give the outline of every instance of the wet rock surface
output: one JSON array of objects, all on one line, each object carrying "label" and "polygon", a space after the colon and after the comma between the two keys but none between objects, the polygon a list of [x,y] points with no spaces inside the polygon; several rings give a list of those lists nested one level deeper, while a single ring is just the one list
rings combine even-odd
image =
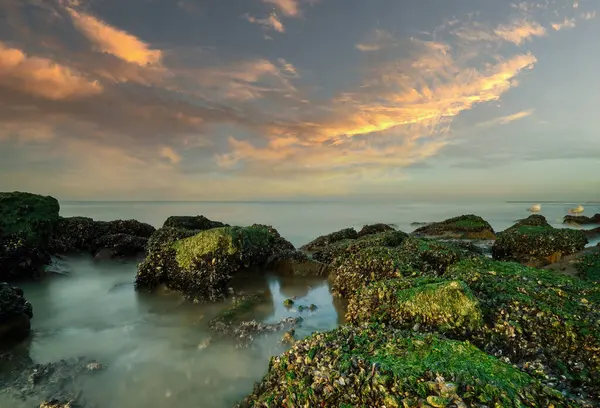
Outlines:
[{"label": "wet rock surface", "polygon": [[313,259],[304,252],[297,250],[282,250],[284,251],[279,251],[270,257],[265,267],[270,270],[282,276],[311,276],[315,277],[326,276],[329,272],[328,265]]},{"label": "wet rock surface", "polygon": [[509,228],[500,235],[492,247],[492,257],[497,260],[508,261],[515,261],[529,266],[542,267],[560,260],[564,256],[572,254],[583,249],[588,242],[586,235],[583,231],[570,229],[559,229],[549,226],[539,225],[535,226],[529,225],[522,225]]},{"label": "wet rock surface", "polygon": [[217,221],[213,221],[202,215],[198,215],[196,216],[170,216],[163,224],[163,228],[167,227],[172,228],[177,228],[191,230],[201,231],[211,229],[213,228],[226,227],[230,225]]},{"label": "wet rock surface", "polygon": [[49,237],[58,221],[60,207],[58,201],[52,197],[20,192],[0,192],[0,281],[36,278],[41,275],[43,265],[51,261],[47,250]]},{"label": "wet rock surface", "polygon": [[496,238],[494,230],[489,223],[482,218],[472,214],[447,219],[441,222],[437,222],[422,226],[416,229],[413,234],[417,236],[442,237],[465,239],[484,239],[488,240]]},{"label": "wet rock surface", "polygon": [[96,258],[109,259],[131,257],[144,252],[147,246],[148,238],[144,237],[126,234],[107,234],[109,235],[104,235],[94,241],[92,248],[92,252]]},{"label": "wet rock surface", "polygon": [[469,343],[447,340],[431,335],[420,335],[370,326],[364,328],[342,327],[326,333],[316,333],[304,340],[296,342],[291,350],[271,359],[268,373],[247,398],[236,406],[245,408],[281,406],[340,407],[363,406],[452,407],[480,406],[482,400],[489,406],[515,407],[529,406],[565,406],[565,401],[560,393],[545,386],[528,375],[482,352]]},{"label": "wet rock surface", "polygon": [[30,329],[30,319],[33,318],[33,311],[32,306],[24,297],[23,291],[19,288],[10,286],[6,283],[0,282],[0,349],[23,339],[28,336]]},{"label": "wet rock surface", "polygon": [[581,216],[567,215],[563,218],[563,223],[567,224],[582,225],[596,224],[600,224],[600,214],[595,214],[591,217],[580,215]]}]

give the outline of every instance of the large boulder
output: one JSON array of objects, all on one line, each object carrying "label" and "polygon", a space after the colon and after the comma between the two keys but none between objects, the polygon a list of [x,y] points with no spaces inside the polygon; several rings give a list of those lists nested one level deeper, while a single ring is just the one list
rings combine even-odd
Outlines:
[{"label": "large boulder", "polygon": [[441,222],[435,222],[418,228],[412,233],[418,236],[441,237],[464,239],[495,239],[496,237],[494,230],[489,223],[479,216],[469,214],[451,218]]},{"label": "large boulder", "polygon": [[49,238],[59,218],[60,207],[58,201],[52,197],[22,192],[0,192],[0,280],[15,280],[40,276],[43,265],[49,262],[50,258],[47,250]]},{"label": "large boulder", "polygon": [[551,227],[551,226],[543,215],[533,214],[525,218],[518,220],[515,224],[503,231],[497,234],[498,237],[503,233],[512,231],[524,226],[541,227]]},{"label": "large boulder", "polygon": [[521,225],[504,231],[497,239],[492,248],[492,256],[495,260],[514,261],[522,263],[528,266],[541,267],[556,262],[566,255],[572,254],[583,249],[588,242],[586,235],[583,231],[570,229],[557,229],[550,226],[539,226]]},{"label": "large boulder", "polygon": [[480,329],[483,324],[482,312],[478,300],[463,281],[445,281],[412,285],[402,279],[393,279],[374,283],[362,289],[350,300],[346,317],[346,321],[353,324],[374,323],[383,323],[397,328],[412,329],[420,331],[438,331],[446,334],[451,333],[463,336]]},{"label": "large boulder", "polygon": [[162,228],[149,240],[148,253],[144,261],[140,264],[136,278],[136,287],[153,289],[160,285],[164,285],[173,290],[179,291],[188,297],[198,301],[223,299],[227,294],[230,282],[234,275],[243,270],[264,267],[269,259],[276,251],[281,242],[271,229],[263,226],[252,226],[250,227],[225,227],[210,229],[196,233],[190,230],[171,228]]},{"label": "large boulder", "polygon": [[230,226],[218,221],[213,221],[209,219],[202,215],[198,215],[196,216],[171,216],[163,223],[163,227],[176,228],[201,231],[209,229]]},{"label": "large boulder", "polygon": [[600,224],[600,214],[596,214],[590,217],[586,216],[580,216],[566,215],[563,219],[563,223],[570,224],[580,225],[595,224]]},{"label": "large boulder", "polygon": [[0,283],[0,346],[20,341],[24,339],[29,334],[30,328],[30,319],[33,317],[32,306],[24,297],[23,291],[19,288],[13,287],[5,283]]},{"label": "large boulder", "polygon": [[[94,255],[106,249],[110,252],[114,252],[114,257],[122,254],[133,255],[144,251],[146,241],[156,230],[153,226],[134,220],[97,221],[87,217],[68,217],[59,219],[50,241],[50,248],[53,253],[60,254],[75,252],[88,252]],[[121,251],[116,247],[122,247]]]},{"label": "large boulder", "polygon": [[385,330],[377,325],[365,328],[343,327],[324,333],[316,333],[294,345],[289,351],[271,359],[268,372],[247,398],[237,406],[245,408],[292,406],[297,407],[454,407],[481,406],[482,402],[491,407],[556,406],[567,406],[563,396],[557,391],[550,389],[528,375],[484,353],[469,343],[442,339],[433,335],[420,335],[394,330]]}]

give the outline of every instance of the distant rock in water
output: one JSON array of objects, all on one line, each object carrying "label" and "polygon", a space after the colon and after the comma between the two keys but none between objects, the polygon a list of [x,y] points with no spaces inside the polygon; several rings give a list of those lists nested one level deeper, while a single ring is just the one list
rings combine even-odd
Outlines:
[{"label": "distant rock in water", "polygon": [[225,227],[230,225],[217,221],[213,221],[202,215],[195,216],[171,216],[164,222],[163,227],[178,228],[190,230],[196,230],[201,231],[221,227]]},{"label": "distant rock in water", "polygon": [[563,223],[568,224],[582,225],[595,224],[600,224],[600,214],[596,214],[590,217],[586,216],[582,216],[566,215],[563,219]]},{"label": "distant rock in water", "polygon": [[54,197],[44,196],[23,192],[0,192],[0,281],[33,278],[40,276],[43,266],[51,261],[48,251],[48,240],[58,221],[60,207],[58,202]]},{"label": "distant rock in water", "polygon": [[317,238],[301,247],[300,249],[311,252],[315,250],[335,243],[339,241],[354,239],[358,238],[358,232],[353,228],[347,228],[328,234],[317,237]]},{"label": "distant rock in water", "polygon": [[470,214],[448,219],[441,222],[436,222],[417,228],[412,234],[419,236],[444,237],[466,239],[495,239],[496,237],[494,230],[489,223],[479,216]]},{"label": "distant rock in water", "polygon": [[33,316],[32,306],[24,297],[23,291],[19,288],[10,286],[6,283],[0,283],[0,346],[18,342],[24,339],[29,334],[30,328],[30,320]]},{"label": "distant rock in water", "polygon": [[156,230],[152,225],[133,220],[97,221],[87,217],[69,217],[60,219],[50,240],[50,248],[53,253],[62,254],[77,252],[87,252],[95,255],[101,252],[102,256],[113,257],[131,256],[144,252],[147,240]]},{"label": "distant rock in water", "polygon": [[544,217],[539,215],[532,215],[507,229],[501,233],[492,248],[492,257],[496,260],[518,262],[528,266],[542,267],[558,261],[564,256],[572,254],[583,249],[588,242],[586,235],[583,231],[570,229],[557,229],[549,225]]}]

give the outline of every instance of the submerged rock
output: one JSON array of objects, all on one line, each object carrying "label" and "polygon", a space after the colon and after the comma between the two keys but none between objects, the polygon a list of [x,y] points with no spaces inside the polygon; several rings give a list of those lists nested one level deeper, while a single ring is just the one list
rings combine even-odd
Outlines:
[{"label": "submerged rock", "polygon": [[596,224],[600,224],[600,214],[596,214],[590,217],[586,216],[580,216],[566,215],[563,219],[563,223],[570,224],[581,225]]},{"label": "submerged rock", "polygon": [[271,359],[268,372],[261,382],[256,385],[252,393],[237,406],[242,408],[283,406],[308,407],[336,407],[365,406],[374,407],[479,406],[483,400],[487,406],[517,407],[526,406],[565,406],[565,401],[560,393],[542,385],[526,374],[482,352],[470,344],[451,340],[444,340],[432,335],[418,335],[375,327],[364,328],[342,327],[326,333],[316,333],[304,340],[298,341],[289,351]]},{"label": "submerged rock", "polygon": [[588,242],[586,235],[583,231],[568,229],[557,229],[550,226],[538,226],[523,225],[516,227],[511,227],[500,235],[492,247],[492,257],[497,260],[520,262],[529,266],[541,267],[558,261],[563,256],[572,254],[583,249]]},{"label": "submerged rock", "polygon": [[43,265],[47,264],[50,260],[49,254],[47,250],[49,238],[59,218],[60,207],[58,201],[53,197],[21,192],[0,192],[0,281],[33,278],[37,277],[41,274]]},{"label": "submerged rock", "polygon": [[435,331],[465,335],[479,329],[483,324],[482,312],[478,301],[466,284],[460,281],[445,281],[434,283],[423,282],[423,284],[411,286],[408,281],[398,280],[387,280],[374,283],[361,290],[350,300],[346,317],[347,322],[354,324],[373,323],[383,323],[398,328],[408,329],[413,328],[419,331]]},{"label": "submerged rock", "polygon": [[23,291],[19,288],[10,286],[6,283],[0,283],[0,347],[5,345],[21,341],[28,336],[30,329],[30,320],[33,316],[32,306],[24,297]]},{"label": "submerged rock", "polygon": [[217,221],[213,221],[209,219],[202,215],[198,215],[196,216],[171,216],[163,223],[163,227],[176,228],[184,229],[201,231],[211,229],[213,228],[226,227],[230,225]]},{"label": "submerged rock", "polygon": [[418,236],[445,237],[464,239],[495,239],[496,237],[494,230],[489,223],[479,216],[470,214],[452,218],[441,222],[437,222],[417,228],[413,233]]},{"label": "submerged rock", "polygon": [[146,258],[140,265],[136,278],[136,287],[153,289],[164,283],[169,289],[178,291],[190,298],[198,300],[217,300],[225,297],[228,292],[229,283],[234,275],[242,270],[264,267],[270,257],[276,252],[281,242],[268,228],[260,226],[250,227],[222,227],[199,232],[194,235],[194,231],[172,228],[161,228],[160,234],[151,237]]}]

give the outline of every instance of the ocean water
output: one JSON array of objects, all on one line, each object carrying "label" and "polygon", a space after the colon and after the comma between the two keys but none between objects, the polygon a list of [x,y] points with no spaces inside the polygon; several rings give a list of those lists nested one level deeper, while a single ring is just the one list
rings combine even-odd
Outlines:
[{"label": "ocean water", "polygon": [[[199,407],[204,408],[230,407],[252,389],[253,384],[266,373],[269,357],[285,350],[278,342],[282,333],[265,336],[250,349],[237,349],[229,343],[212,343],[207,349],[202,346],[210,335],[206,327],[207,321],[226,306],[222,304],[200,305],[182,301],[180,297],[136,292],[132,286],[136,271],[136,262],[95,261],[88,257],[70,257],[63,263],[69,274],[52,276],[40,282],[28,282],[20,285],[33,306],[32,337],[20,347],[36,362],[45,363],[80,356],[100,361],[106,368],[102,371],[77,380],[87,407],[119,408]],[[285,237],[299,247],[317,236],[350,226],[359,227],[365,224],[379,222],[390,223],[407,232],[412,231],[411,223],[435,221],[471,212],[484,217],[499,231],[529,214],[526,210],[530,204],[508,203],[473,204],[425,203],[387,203],[383,204],[324,202],[298,203],[213,203],[115,202],[61,202],[61,216],[88,216],[98,220],[135,219],[160,227],[168,216],[202,214],[211,219],[239,225],[258,223],[273,225]],[[333,301],[326,281],[321,279],[297,279],[268,276],[253,283],[248,290],[261,289],[271,293],[272,302],[260,317],[270,323],[285,317],[303,316],[304,320],[296,332],[299,339],[317,330],[329,330],[343,322],[344,305]],[[577,203],[545,204],[541,213],[556,226],[560,226],[563,215]],[[18,401],[0,389],[0,408],[24,408],[40,405],[40,395]],[[298,304],[317,304],[316,312],[301,312],[283,307],[283,300],[294,295]],[[586,213],[600,212],[600,206],[586,206]]]}]

